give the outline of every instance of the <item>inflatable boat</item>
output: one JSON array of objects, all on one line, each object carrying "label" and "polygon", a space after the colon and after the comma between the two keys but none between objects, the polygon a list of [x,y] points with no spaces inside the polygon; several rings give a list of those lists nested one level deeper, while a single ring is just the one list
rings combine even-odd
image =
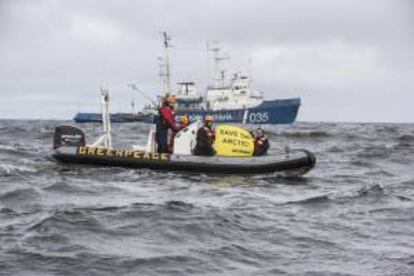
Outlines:
[{"label": "inflatable boat", "polygon": [[299,176],[305,174],[314,167],[316,160],[314,155],[306,150],[293,150],[275,155],[269,155],[257,157],[253,156],[254,146],[252,135],[245,129],[229,125],[221,125],[216,128],[216,137],[214,146],[217,155],[209,157],[192,155],[196,144],[196,134],[202,123],[197,121],[180,130],[174,137],[173,154],[157,152],[155,141],[155,130],[150,129],[146,146],[136,145],[126,149],[119,149],[112,147],[111,124],[109,110],[109,91],[101,89],[101,101],[103,133],[93,144],[86,144],[84,133],[80,129],[70,126],[59,126],[55,128],[54,143],[54,151],[52,155],[55,159],[63,163],[84,164],[100,166],[111,166],[168,171],[223,174],[275,174],[287,176]]},{"label": "inflatable boat", "polygon": [[[312,153],[306,150],[292,150],[276,155],[269,155],[257,157],[252,156],[248,157],[214,156],[208,157],[192,155],[190,151],[183,150],[183,148],[188,149],[190,145],[195,141],[190,140],[187,144],[182,142],[184,135],[179,133],[176,138],[174,154],[163,153],[161,154],[151,149],[154,145],[148,142],[146,147],[135,146],[128,149],[119,149],[95,144],[86,146],[85,137],[81,130],[70,126],[61,126],[56,128],[55,133],[53,157],[60,162],[76,164],[84,164],[100,166],[108,166],[125,167],[137,169],[148,169],[166,171],[191,172],[201,173],[224,174],[273,174],[285,176],[300,176],[306,173],[314,167],[316,159]],[[191,134],[197,125],[189,127],[186,132]]]}]

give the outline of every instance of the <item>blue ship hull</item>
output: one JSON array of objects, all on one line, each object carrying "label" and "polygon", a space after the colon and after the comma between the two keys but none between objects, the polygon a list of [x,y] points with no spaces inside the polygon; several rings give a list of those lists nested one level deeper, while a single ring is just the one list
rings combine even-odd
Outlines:
[{"label": "blue ship hull", "polygon": [[[209,110],[175,112],[177,117],[185,114],[189,115],[191,120],[201,119],[208,114],[214,117],[215,122],[224,123],[236,123],[259,124],[292,124],[296,119],[301,103],[300,98],[295,98],[289,99],[267,101],[263,101],[260,105],[251,108],[227,110],[207,111]],[[150,123],[154,123],[154,116],[130,116],[133,114],[123,113],[118,113],[114,114],[111,114],[111,122],[115,123],[119,123],[139,121]],[[74,118],[75,122],[81,123],[92,122],[102,122],[101,113],[78,113]]]},{"label": "blue ship hull", "polygon": [[[144,121],[146,116],[137,114],[129,113],[115,113],[110,115],[111,121],[113,123],[126,123],[131,122]],[[76,123],[101,123],[102,121],[102,117],[101,113],[77,113],[73,119]]]},{"label": "blue ship hull", "polygon": [[230,123],[264,124],[292,124],[296,119],[301,102],[299,97],[292,99],[266,101],[255,107],[243,109],[208,111],[186,112],[176,112],[177,116],[188,114],[191,120],[201,119],[206,115],[212,115],[215,122]]}]

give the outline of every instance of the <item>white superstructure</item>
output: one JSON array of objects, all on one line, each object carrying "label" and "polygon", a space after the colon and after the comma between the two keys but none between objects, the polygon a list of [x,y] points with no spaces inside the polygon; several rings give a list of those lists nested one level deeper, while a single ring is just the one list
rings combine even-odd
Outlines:
[{"label": "white superstructure", "polygon": [[176,99],[176,109],[179,110],[200,110],[204,108],[203,103],[203,98],[197,91],[194,82],[180,82],[182,83],[178,83],[179,87],[179,90],[175,93]]},{"label": "white superstructure", "polygon": [[[182,82],[178,83],[179,89],[174,93],[177,101],[176,110],[181,111],[220,110],[242,109],[256,106],[263,102],[264,97],[262,92],[251,89],[251,79],[246,74],[238,73],[234,74],[230,81],[226,77],[226,69],[223,63],[231,58],[228,55],[222,52],[220,47],[217,46],[217,42],[208,44],[209,62],[212,68],[210,75],[211,80],[205,91],[204,95],[200,95],[197,91],[194,82]],[[170,88],[170,65],[168,57],[168,48],[170,48],[170,37],[164,32],[164,58],[160,59],[160,66],[161,88],[164,94],[171,93]]]},{"label": "white superstructure", "polygon": [[256,106],[260,104],[263,100],[263,93],[259,91],[251,90],[250,85],[251,81],[248,77],[237,72],[230,81],[230,85],[221,87],[216,87],[208,86],[206,94],[207,108],[214,110],[222,110],[243,108],[247,108]]}]

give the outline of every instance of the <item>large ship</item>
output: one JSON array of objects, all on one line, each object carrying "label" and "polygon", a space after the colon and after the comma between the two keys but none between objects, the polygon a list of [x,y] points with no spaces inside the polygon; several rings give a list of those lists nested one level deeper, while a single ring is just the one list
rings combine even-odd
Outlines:
[{"label": "large ship", "polygon": [[189,82],[185,83],[180,83],[181,88],[176,94],[177,103],[176,104],[176,116],[188,114],[191,120],[200,119],[208,114],[213,116],[216,122],[246,123],[251,124],[290,124],[295,121],[301,103],[300,98],[269,100],[264,100],[261,92],[249,90],[249,77],[236,74],[233,78],[229,87],[209,87],[206,92],[207,97],[201,97],[196,91],[193,83]]},{"label": "large ship", "polygon": [[[140,121],[144,121],[147,119],[146,118],[143,114],[139,113],[134,113],[130,112],[132,113],[115,113],[111,114],[110,118],[112,123],[123,123]],[[73,119],[75,122],[80,123],[101,123],[102,121],[102,117],[101,113],[77,113]]]},{"label": "large ship", "polygon": [[[161,90],[164,96],[168,94],[172,94],[176,96],[176,105],[175,109],[177,118],[182,115],[189,115],[191,120],[195,120],[203,118],[206,114],[214,116],[215,122],[223,122],[255,124],[292,124],[296,119],[301,102],[300,98],[265,100],[263,92],[255,90],[251,88],[251,79],[247,74],[241,73],[235,73],[228,81],[225,75],[226,71],[223,64],[228,58],[215,43],[208,46],[209,56],[211,57],[212,69],[212,79],[203,94],[198,93],[194,82],[182,82],[178,83],[179,87],[177,91],[172,91],[170,83],[170,65],[169,58],[170,38],[164,31],[164,55],[160,60],[160,70]],[[119,113],[111,114],[111,122],[131,122],[136,121],[153,122],[159,103],[145,108],[145,112],[137,113]],[[98,113],[79,113],[73,118],[77,122],[101,122],[101,115]],[[135,85],[131,87],[138,91]]]}]

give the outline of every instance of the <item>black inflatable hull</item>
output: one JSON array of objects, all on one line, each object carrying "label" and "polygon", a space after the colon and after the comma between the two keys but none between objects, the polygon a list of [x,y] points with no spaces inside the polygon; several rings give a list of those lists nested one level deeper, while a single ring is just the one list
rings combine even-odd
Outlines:
[{"label": "black inflatable hull", "polygon": [[181,155],[157,154],[151,154],[137,151],[120,149],[109,149],[86,147],[62,147],[54,150],[53,157],[57,160],[64,163],[96,165],[99,166],[110,166],[125,167],[139,169],[145,168],[154,170],[175,171],[204,173],[223,174],[279,174],[287,176],[299,176],[305,174],[314,167],[316,160],[314,155],[308,151],[304,150],[298,150],[292,151],[289,155],[275,156],[269,156],[245,158],[223,157],[205,157]]}]

